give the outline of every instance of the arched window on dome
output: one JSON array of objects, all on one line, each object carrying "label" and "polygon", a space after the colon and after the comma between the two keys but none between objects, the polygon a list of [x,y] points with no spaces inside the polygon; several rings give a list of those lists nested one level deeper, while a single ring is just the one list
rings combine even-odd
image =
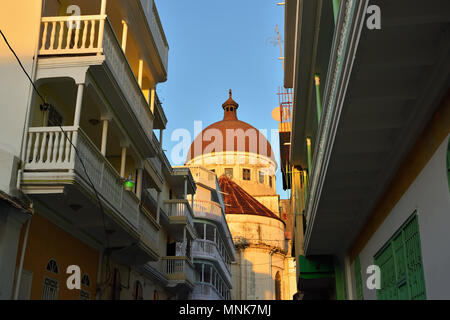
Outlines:
[{"label": "arched window on dome", "polygon": [[279,270],[276,274],[275,281],[275,300],[281,300],[281,276]]},{"label": "arched window on dome", "polygon": [[251,170],[249,169],[243,169],[243,180],[246,181],[250,181],[251,179]]}]

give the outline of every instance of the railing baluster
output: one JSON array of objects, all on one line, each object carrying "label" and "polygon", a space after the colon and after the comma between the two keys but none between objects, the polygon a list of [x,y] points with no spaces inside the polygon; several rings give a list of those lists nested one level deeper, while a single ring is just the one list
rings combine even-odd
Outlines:
[{"label": "railing baluster", "polygon": [[66,46],[65,49],[72,49],[72,37],[73,29],[73,25],[70,25],[69,29],[68,27],[68,33],[66,42]]},{"label": "railing baluster", "polygon": [[63,42],[64,30],[65,32],[64,27],[64,22],[62,21],[60,21],[59,38],[57,46],[57,50],[63,49]]},{"label": "railing baluster", "polygon": [[72,147],[70,141],[72,140],[72,136],[73,132],[67,132],[66,144],[65,153],[65,161],[66,163],[70,163],[71,160],[70,153]]},{"label": "railing baluster", "polygon": [[81,48],[83,49],[87,48],[86,47],[87,34],[89,25],[89,20],[85,20],[87,21],[84,21],[83,26],[84,27],[82,41]]},{"label": "railing baluster", "polygon": [[96,21],[95,20],[91,20],[91,31],[90,40],[90,44],[89,48],[92,49],[94,48],[95,34],[96,25]]},{"label": "railing baluster", "polygon": [[54,132],[51,132],[47,135],[49,135],[48,147],[47,152],[47,163],[52,163],[53,161],[53,142]]},{"label": "railing baluster", "polygon": [[31,154],[33,138],[33,134],[31,132],[29,133],[28,142],[26,155],[26,159],[25,157],[27,163],[29,163],[31,160]]},{"label": "railing baluster", "polygon": [[33,161],[33,163],[37,163],[39,160],[39,149],[40,137],[40,133],[37,133],[36,136],[34,148]]},{"label": "railing baluster", "polygon": [[42,39],[41,48],[39,49],[44,50],[45,50],[47,41],[48,26],[48,22],[45,22],[44,25],[44,27]]},{"label": "railing baluster", "polygon": [[79,47],[79,38],[81,26],[81,21],[79,20],[74,24],[76,24],[76,28],[74,44],[74,49],[78,49]]},{"label": "railing baluster", "polygon": [[63,160],[64,150],[64,136],[61,132],[59,135],[59,140],[58,157],[58,161],[59,163],[63,163],[64,159]]},{"label": "railing baluster", "polygon": [[50,43],[49,50],[54,50],[54,45],[56,34],[56,21],[53,21],[52,24],[52,30],[50,38]]}]

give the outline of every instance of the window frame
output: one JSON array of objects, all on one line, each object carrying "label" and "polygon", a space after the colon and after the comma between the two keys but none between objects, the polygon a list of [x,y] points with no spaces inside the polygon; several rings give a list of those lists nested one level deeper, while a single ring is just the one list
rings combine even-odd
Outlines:
[{"label": "window frame", "polygon": [[[426,299],[426,286],[424,274],[422,248],[420,236],[420,230],[417,209],[395,232],[374,256],[374,264],[380,267],[382,283],[381,282],[382,288],[377,291],[377,300],[385,300],[389,299],[389,292],[383,284],[383,281],[390,281],[391,286],[387,287],[388,289],[395,290],[395,295],[394,299],[408,300],[419,300]],[[408,256],[405,256],[406,252],[407,243],[405,239],[405,233],[409,227],[415,228],[415,233],[406,240],[410,241],[414,236],[417,236],[417,244],[416,253],[420,261],[420,270],[415,271],[420,273],[420,279],[415,278],[416,281],[411,281],[410,271],[408,267]],[[392,259],[393,267],[394,272],[386,275],[386,268],[383,276],[383,267],[380,264],[380,260],[384,258],[384,254],[390,256],[388,260]],[[411,288],[413,283],[417,284],[418,280],[421,281],[422,292],[414,297],[413,297]],[[401,237],[401,246],[402,252],[398,254],[399,248],[396,242]],[[408,295],[407,299],[403,297],[399,298],[399,295],[407,293]],[[406,286],[406,292],[400,291],[403,286]],[[399,272],[403,272],[405,273],[399,279]],[[420,299],[413,299],[418,296],[422,296]]]},{"label": "window frame", "polygon": [[242,180],[245,181],[251,181],[251,169],[247,168],[243,168],[242,171]]}]

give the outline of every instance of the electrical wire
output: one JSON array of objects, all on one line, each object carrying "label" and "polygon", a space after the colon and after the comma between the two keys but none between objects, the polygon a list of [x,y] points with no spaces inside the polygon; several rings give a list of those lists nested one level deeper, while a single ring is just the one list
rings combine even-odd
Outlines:
[{"label": "electrical wire", "polygon": [[[73,148],[82,166],[89,183],[94,191],[100,210],[102,214],[103,228],[104,228],[105,236],[106,247],[109,248],[109,239],[105,219],[105,214],[98,192],[89,175],[83,160],[80,155],[78,150],[60,124],[51,123],[53,125],[59,127],[61,131],[67,140]],[[47,103],[45,99],[41,94],[37,88],[35,84],[26,70],[23,65],[20,59],[17,55],[13,48],[12,48],[2,30],[0,28],[0,33],[9,49],[12,53],[16,59],[22,70],[24,72],[36,93],[42,101],[44,107],[53,107],[51,104]],[[49,119],[50,123],[52,121]]]}]

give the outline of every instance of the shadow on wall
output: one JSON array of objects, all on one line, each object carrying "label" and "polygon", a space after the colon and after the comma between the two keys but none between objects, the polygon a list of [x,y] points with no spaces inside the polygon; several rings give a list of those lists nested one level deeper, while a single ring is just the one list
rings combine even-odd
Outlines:
[{"label": "shadow on wall", "polygon": [[[267,252],[267,258],[260,262],[250,261],[246,258],[240,264],[240,256],[241,252],[238,248],[237,257],[237,263],[232,265],[233,292],[232,297],[236,300],[281,300],[282,298],[283,283],[281,273],[280,271],[273,273],[271,271],[272,267],[269,262],[270,256]],[[267,272],[263,272],[264,268]]]}]

